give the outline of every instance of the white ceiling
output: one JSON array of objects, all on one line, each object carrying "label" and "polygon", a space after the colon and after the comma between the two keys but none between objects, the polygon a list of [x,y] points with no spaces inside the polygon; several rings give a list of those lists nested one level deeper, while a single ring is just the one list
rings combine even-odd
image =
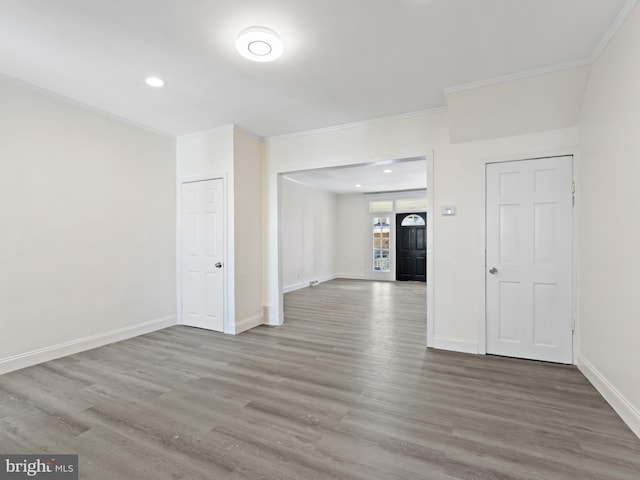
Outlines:
[{"label": "white ceiling", "polygon": [[[255,0],[0,0],[0,73],[172,136],[233,124],[261,136],[272,136],[445,106],[443,89],[550,66],[587,60],[610,31],[621,9],[634,0]],[[239,56],[233,47],[236,35],[246,27],[260,24],[277,30],[285,42],[285,54],[277,61],[269,64],[253,63]],[[148,88],[143,81],[151,73],[166,79],[167,86],[160,90]]]},{"label": "white ceiling", "polygon": [[[343,167],[318,169],[287,173],[286,177],[308,186],[340,194],[356,192],[364,193],[398,191],[421,189],[426,189],[427,183],[426,159],[422,158],[416,158],[356,165]],[[385,169],[391,171],[385,173]]]}]

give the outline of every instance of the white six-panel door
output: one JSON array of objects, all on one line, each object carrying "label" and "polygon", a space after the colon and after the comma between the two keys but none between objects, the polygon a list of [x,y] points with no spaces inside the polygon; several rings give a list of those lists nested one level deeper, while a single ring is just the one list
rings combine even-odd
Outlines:
[{"label": "white six-panel door", "polygon": [[222,179],[216,179],[182,184],[181,231],[182,251],[182,324],[218,331],[224,331],[224,312],[223,227],[223,192],[224,184]]},{"label": "white six-panel door", "polygon": [[572,213],[573,197],[572,156],[550,158],[489,164],[486,171],[486,230],[487,242],[486,265],[486,300],[487,309],[486,351],[492,354],[572,364]]}]

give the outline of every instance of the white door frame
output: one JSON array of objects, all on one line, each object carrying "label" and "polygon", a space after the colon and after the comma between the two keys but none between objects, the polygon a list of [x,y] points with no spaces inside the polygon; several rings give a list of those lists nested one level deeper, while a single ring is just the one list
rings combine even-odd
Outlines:
[{"label": "white door frame", "polygon": [[[426,159],[427,191],[427,292],[426,345],[430,347],[434,331],[434,306],[435,302],[434,293],[434,188],[434,150],[428,150],[423,152],[413,153],[407,153],[390,156],[383,158],[370,158],[364,161],[345,162],[334,165],[323,165],[315,168],[330,168],[351,165],[373,163],[389,160],[396,160],[406,158],[422,158]],[[265,276],[267,291],[270,285],[276,291],[275,304],[265,306],[265,315],[266,323],[273,326],[282,325],[284,321],[284,311],[283,307],[284,299],[282,277],[282,224],[281,179],[289,170],[274,169],[269,175],[273,186],[273,193],[276,208],[274,241],[275,251],[268,251],[264,254],[269,256],[275,267],[274,271]],[[304,170],[314,169],[309,167]]]},{"label": "white door frame", "polygon": [[[486,297],[487,282],[486,269],[486,253],[487,249],[486,232],[486,166],[490,163],[495,163],[537,159],[548,157],[573,156],[573,178],[578,192],[577,182],[579,171],[579,148],[567,148],[565,149],[548,150],[526,154],[512,154],[481,158],[483,165],[482,192],[482,206],[483,204],[481,223],[481,254],[483,259],[482,266],[477,275],[482,277],[482,284],[484,288],[482,299],[482,313],[478,327],[478,354],[486,355],[487,302]],[[578,278],[577,270],[579,254],[578,233],[579,205],[579,197],[576,192],[574,199],[574,205],[572,217],[573,238],[572,253],[572,297],[574,328],[573,337],[573,364],[576,364],[579,353],[579,341]]]},{"label": "white door frame", "polygon": [[223,224],[224,228],[223,243],[223,297],[224,301],[223,310],[223,333],[231,333],[230,316],[230,310],[229,306],[233,304],[234,289],[229,280],[233,277],[233,266],[229,260],[229,240],[228,183],[226,173],[213,173],[204,175],[186,177],[178,179],[176,190],[177,201],[176,218],[176,281],[177,309],[177,324],[182,325],[182,296],[183,292],[182,277],[182,195],[182,184],[198,182],[223,179]]}]

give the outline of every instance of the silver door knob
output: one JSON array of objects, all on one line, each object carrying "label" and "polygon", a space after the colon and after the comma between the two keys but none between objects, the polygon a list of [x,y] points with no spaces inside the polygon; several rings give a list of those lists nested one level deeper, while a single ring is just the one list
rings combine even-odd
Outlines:
[{"label": "silver door knob", "polygon": [[223,264],[219,262],[218,261],[215,265],[216,268],[222,268]]},{"label": "silver door knob", "polygon": [[498,272],[497,268],[493,267],[489,270],[489,272],[490,274],[494,275],[498,273]]}]

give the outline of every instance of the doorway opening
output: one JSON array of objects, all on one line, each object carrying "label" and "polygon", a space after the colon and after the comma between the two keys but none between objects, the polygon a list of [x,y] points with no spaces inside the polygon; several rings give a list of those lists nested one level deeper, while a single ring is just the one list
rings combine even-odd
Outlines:
[{"label": "doorway opening", "polygon": [[[432,193],[427,189],[428,173],[432,171],[431,156],[409,158],[297,171],[281,172],[277,173],[278,227],[278,250],[277,263],[280,306],[283,306],[283,294],[334,279],[373,280],[396,281],[396,260],[395,241],[396,213],[412,214],[429,212],[432,207]],[[432,242],[432,231],[428,225],[424,232],[424,243]],[[425,279],[429,278],[429,259],[422,273]],[[380,210],[390,198],[393,208]],[[431,296],[432,288],[427,281],[427,296]],[[432,311],[433,304],[429,301],[428,312]],[[279,318],[284,321],[282,309]],[[376,204],[373,210],[370,203]]]}]

